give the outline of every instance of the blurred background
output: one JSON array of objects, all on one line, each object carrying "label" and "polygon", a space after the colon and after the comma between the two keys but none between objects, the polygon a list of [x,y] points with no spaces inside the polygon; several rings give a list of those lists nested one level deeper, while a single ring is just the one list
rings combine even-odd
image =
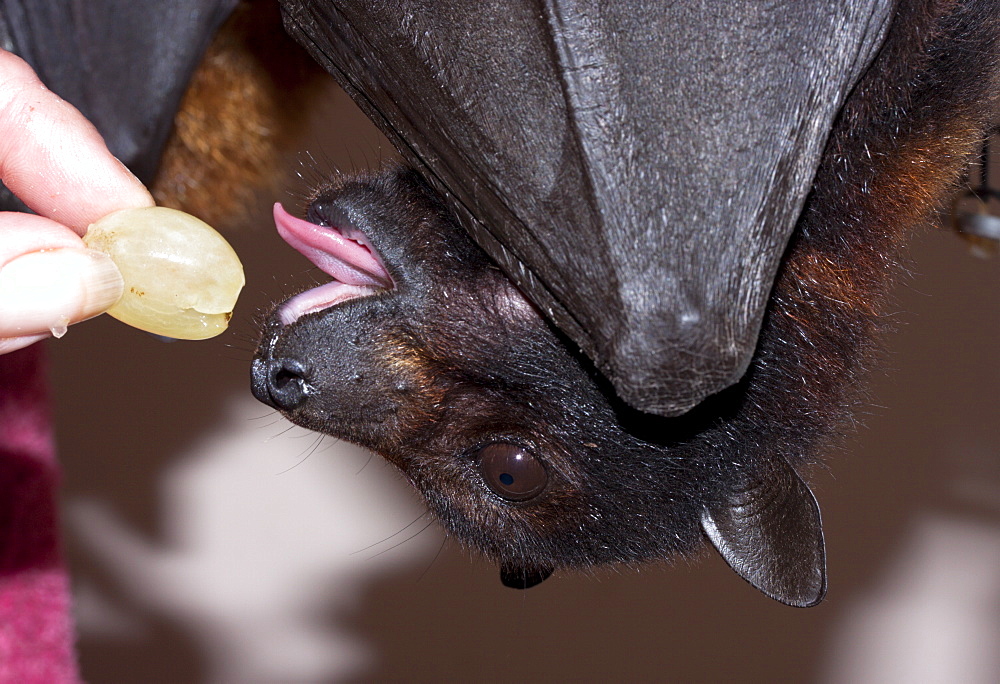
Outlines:
[{"label": "blurred background", "polygon": [[859,433],[829,455],[830,469],[813,480],[825,521],[830,583],[827,601],[814,609],[792,609],[767,600],[736,577],[714,553],[697,561],[593,578],[561,574],[524,593],[501,587],[496,568],[447,540],[408,487],[385,463],[358,449],[290,425],[249,394],[249,366],[256,338],[255,316],[314,279],[309,263],[278,239],[268,213],[276,199],[295,207],[315,172],[372,165],[391,155],[390,149],[343,93],[331,85],[287,158],[287,189],[250,207],[251,221],[227,234],[246,266],[248,283],[229,332],[213,341],[165,343],[104,317],[73,328],[64,339],[51,342],[60,452],[65,473],[63,497],[66,546],[74,581],[82,673],[91,684],[118,682],[564,681],[791,682],[999,682],[1000,673],[1000,262],[971,257],[963,241],[945,231],[924,232],[911,243],[915,277],[898,288],[898,332],[887,340],[889,369],[872,377],[872,400]]}]

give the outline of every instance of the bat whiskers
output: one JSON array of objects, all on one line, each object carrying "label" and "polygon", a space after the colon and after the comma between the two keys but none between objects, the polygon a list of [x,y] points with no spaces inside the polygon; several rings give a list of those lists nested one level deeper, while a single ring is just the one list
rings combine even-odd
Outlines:
[{"label": "bat whiskers", "polygon": [[417,531],[408,537],[385,549],[369,556],[368,560],[371,560],[396,548],[414,539],[425,531],[435,523],[433,518]]},{"label": "bat whiskers", "polygon": [[[430,515],[429,511],[424,511],[408,524],[394,533],[374,543],[353,552],[349,555],[356,555],[372,549],[393,539],[402,534],[415,525],[423,519]],[[430,525],[434,523],[433,516],[430,521],[414,534],[386,549],[371,556],[373,558],[406,542],[414,538],[426,529]]]},{"label": "bat whiskers", "polygon": [[418,577],[416,581],[419,582],[425,577],[440,556],[449,538],[447,535],[444,535],[438,548],[438,549],[428,564]]},{"label": "bat whiskers", "polygon": [[323,434],[319,434],[317,438],[313,442],[302,454],[300,460],[291,466],[275,474],[278,475],[283,475],[296,468],[306,461],[309,457],[313,455],[322,443],[325,437]]}]

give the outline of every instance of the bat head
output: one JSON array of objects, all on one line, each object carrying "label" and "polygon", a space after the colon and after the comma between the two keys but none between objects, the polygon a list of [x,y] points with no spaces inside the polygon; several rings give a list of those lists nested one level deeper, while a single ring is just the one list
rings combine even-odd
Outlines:
[{"label": "bat head", "polygon": [[605,382],[469,239],[433,191],[412,171],[394,168],[375,174],[337,181],[315,193],[304,222],[276,207],[276,223],[286,239],[334,279],[330,283],[299,294],[278,307],[268,321],[253,366],[253,393],[297,424],[371,448],[401,469],[449,531],[499,563],[504,584],[522,588],[537,584],[558,568],[581,568],[664,559],[693,552],[707,537],[738,573],[773,598],[795,605],[813,605],[825,592],[823,545],[818,509],[809,490],[780,454],[768,459],[727,448],[746,396],[739,386],[679,419],[639,414],[615,399]]}]

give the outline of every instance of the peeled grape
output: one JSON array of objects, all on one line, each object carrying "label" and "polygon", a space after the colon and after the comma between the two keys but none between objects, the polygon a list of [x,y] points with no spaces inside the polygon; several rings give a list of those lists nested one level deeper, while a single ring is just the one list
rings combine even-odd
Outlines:
[{"label": "peeled grape", "polygon": [[118,267],[124,279],[124,295],[107,313],[128,325],[156,334],[173,338],[195,340],[213,337],[226,329],[239,294],[245,282],[242,264],[233,249],[224,238],[206,223],[186,213],[163,207],[147,207],[114,212],[92,224],[83,239],[88,247],[108,254]]}]

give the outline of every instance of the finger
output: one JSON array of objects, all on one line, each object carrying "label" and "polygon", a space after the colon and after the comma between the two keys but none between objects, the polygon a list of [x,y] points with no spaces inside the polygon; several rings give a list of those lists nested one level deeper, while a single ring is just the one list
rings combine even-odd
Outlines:
[{"label": "finger", "polygon": [[76,109],[46,88],[23,60],[0,49],[0,177],[10,190],[35,211],[70,227],[82,236],[89,224],[114,210],[154,205],[150,194],[134,175],[108,151],[100,134]]},{"label": "finger", "polygon": [[46,249],[73,248],[81,249],[85,248],[83,241],[77,233],[63,225],[47,218],[30,214],[15,212],[0,212],[0,267],[21,255]]},{"label": "finger", "polygon": [[123,281],[117,268],[107,255],[86,248],[78,236],[68,229],[46,218],[25,214],[7,212],[0,214],[0,278],[0,339],[63,331],[67,325],[98,315],[117,302],[123,292]]}]

